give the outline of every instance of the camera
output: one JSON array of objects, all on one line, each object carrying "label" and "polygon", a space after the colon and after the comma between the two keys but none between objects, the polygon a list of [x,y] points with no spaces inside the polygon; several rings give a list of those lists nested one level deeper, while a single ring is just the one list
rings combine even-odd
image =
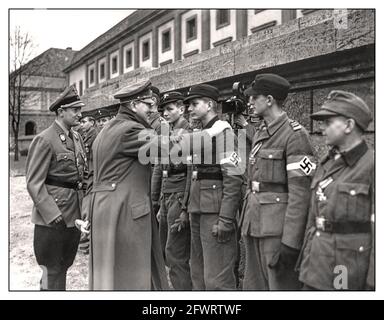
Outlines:
[{"label": "camera", "polygon": [[236,114],[242,114],[247,113],[247,103],[246,98],[244,94],[244,92],[246,88],[245,84],[244,84],[240,82],[235,82],[232,87],[232,94],[233,94],[229,99],[224,101],[221,103],[222,107],[222,113],[225,114],[229,113]]}]

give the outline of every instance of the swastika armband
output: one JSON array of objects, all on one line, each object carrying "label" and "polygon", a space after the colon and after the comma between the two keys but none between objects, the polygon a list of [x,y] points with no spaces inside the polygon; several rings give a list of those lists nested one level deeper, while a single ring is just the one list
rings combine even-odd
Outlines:
[{"label": "swastika armband", "polygon": [[241,161],[241,159],[239,155],[235,152],[232,152],[229,157],[222,159],[220,162],[221,165],[228,165],[232,166],[237,167]]},{"label": "swastika armband", "polygon": [[312,176],[313,176],[316,168],[316,165],[312,156],[302,155],[296,155],[294,156],[289,156],[287,160],[287,167],[286,165],[287,173],[288,177]]}]

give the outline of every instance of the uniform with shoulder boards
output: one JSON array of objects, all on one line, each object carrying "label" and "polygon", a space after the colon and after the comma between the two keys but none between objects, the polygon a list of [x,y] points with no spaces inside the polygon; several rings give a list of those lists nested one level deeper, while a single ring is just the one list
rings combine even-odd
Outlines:
[{"label": "uniform with shoulder boards", "polygon": [[85,105],[80,99],[75,88],[71,86],[64,91],[50,107],[50,111],[56,112],[57,118],[53,124],[34,138],[29,149],[26,167],[27,188],[34,204],[32,215],[32,221],[35,225],[34,236],[34,249],[37,261],[43,270],[41,285],[41,290],[65,290],[67,268],[71,266],[75,257],[80,236],[79,232],[75,226],[75,220],[80,218],[83,193],[83,174],[86,169],[86,157],[81,136],[71,128],[79,124],[80,108]]}]

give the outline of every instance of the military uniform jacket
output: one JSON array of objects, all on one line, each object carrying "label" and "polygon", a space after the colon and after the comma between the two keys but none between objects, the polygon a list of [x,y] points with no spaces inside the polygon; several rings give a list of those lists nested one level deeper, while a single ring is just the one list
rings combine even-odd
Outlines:
[{"label": "military uniform jacket", "polygon": [[47,177],[48,178],[65,183],[75,184],[82,181],[84,169],[86,165],[84,147],[82,140],[79,134],[72,130],[73,140],[69,138],[55,121],[51,126],[36,136],[33,140],[29,148],[26,166],[26,178],[28,191],[34,203],[32,215],[32,222],[35,224],[48,226],[58,217],[62,215],[67,227],[73,227],[75,219],[80,218],[81,206],[83,195],[82,189],[78,190],[46,184]]},{"label": "military uniform jacket", "polygon": [[[184,192],[186,187],[187,170],[187,166],[186,162],[182,163],[175,164],[171,162],[171,157],[168,157],[169,164],[156,164],[153,171],[151,185],[152,201],[156,202],[159,201],[160,193]],[[180,121],[173,129],[174,132],[179,132],[188,131],[190,128],[188,121],[183,117]]]},{"label": "military uniform jacket", "polygon": [[342,154],[336,161],[332,155],[328,155],[321,161],[311,185],[311,204],[307,230],[307,239],[302,252],[302,260],[300,270],[300,280],[308,285],[321,290],[334,290],[335,266],[345,266],[348,271],[348,290],[364,290],[366,282],[373,287],[373,250],[371,250],[373,243],[372,232],[349,233],[345,234],[325,232],[316,229],[316,217],[321,217],[331,222],[342,222],[365,223],[369,226],[373,212],[374,182],[374,158],[373,151],[368,149],[365,141],[348,151]]},{"label": "military uniform jacket", "polygon": [[257,237],[281,237],[284,244],[292,248],[300,249],[303,241],[307,219],[310,194],[309,188],[315,167],[313,152],[308,133],[302,126],[295,121],[289,119],[285,112],[267,126],[261,126],[254,136],[251,153],[248,160],[248,183],[242,220],[242,234]]},{"label": "military uniform jacket", "polygon": [[[187,201],[186,206],[189,213],[215,213],[226,219],[235,220],[237,211],[239,206],[239,200],[241,196],[242,175],[244,171],[241,167],[243,163],[236,152],[237,146],[237,140],[232,130],[226,129],[224,132],[212,139],[212,150],[208,149],[204,149],[204,155],[212,151],[212,164],[207,164],[203,156],[199,164],[195,163],[196,154],[192,154],[192,165],[188,166],[190,167],[187,183],[186,192],[189,192],[188,196],[183,198]],[[213,172],[218,173],[222,175],[222,179],[194,179],[194,173],[198,175],[202,173],[210,173]],[[224,140],[235,142],[228,149],[222,148]],[[202,130],[212,127],[219,118],[215,117]],[[216,154],[218,158],[214,159]]]}]

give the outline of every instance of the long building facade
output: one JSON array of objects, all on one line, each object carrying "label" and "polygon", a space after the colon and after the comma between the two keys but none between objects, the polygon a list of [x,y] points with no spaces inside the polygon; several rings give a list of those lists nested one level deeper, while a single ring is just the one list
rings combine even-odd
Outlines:
[{"label": "long building facade", "polygon": [[[298,121],[308,129],[320,154],[324,151],[323,139],[316,123],[310,120],[309,114],[317,110],[332,89],[343,89],[353,92],[363,98],[374,111],[375,95],[375,10],[309,10],[305,9],[263,10],[240,10],[230,9],[210,10],[137,10],[119,23],[76,53],[71,63],[64,71],[67,75],[68,85],[75,84],[86,105],[86,111],[118,103],[113,98],[114,93],[124,86],[147,78],[163,92],[174,90],[185,92],[189,86],[199,83],[209,83],[218,87],[224,100],[230,96],[233,82],[240,81],[249,84],[257,73],[274,72],[286,77],[293,85],[286,104],[288,115]],[[367,140],[373,144],[374,121],[367,132]]]}]

